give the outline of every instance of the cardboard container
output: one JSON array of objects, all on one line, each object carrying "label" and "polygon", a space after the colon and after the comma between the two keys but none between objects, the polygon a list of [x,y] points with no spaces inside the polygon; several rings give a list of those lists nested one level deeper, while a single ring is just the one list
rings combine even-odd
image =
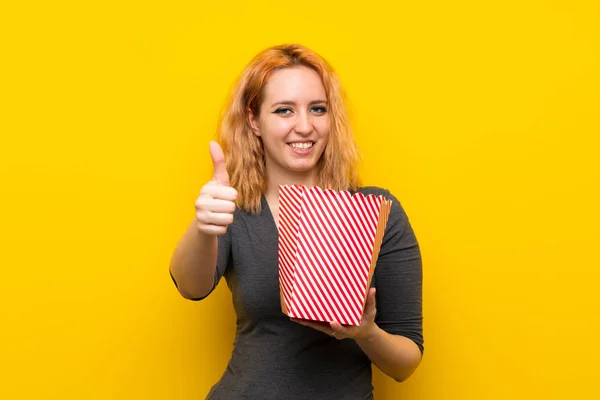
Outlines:
[{"label": "cardboard container", "polygon": [[299,185],[281,185],[279,189],[279,242],[278,246],[279,278],[282,311],[290,317],[308,320],[328,322],[335,321],[345,325],[359,325],[388,219],[391,203],[382,196],[358,194],[352,195],[347,191],[324,190],[318,187],[307,187]]}]

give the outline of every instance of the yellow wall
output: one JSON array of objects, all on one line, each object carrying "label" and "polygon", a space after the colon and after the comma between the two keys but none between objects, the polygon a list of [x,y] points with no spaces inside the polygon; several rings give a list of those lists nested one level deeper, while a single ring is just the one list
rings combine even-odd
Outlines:
[{"label": "yellow wall", "polygon": [[264,47],[285,42],[302,42],[324,55],[339,71],[351,100],[358,140],[364,153],[363,176],[367,183],[388,187],[402,200],[422,244],[425,269],[424,301],[426,352],[422,366],[408,382],[399,385],[379,374],[375,378],[377,399],[600,399],[599,252],[600,36],[600,10],[597,1],[510,0],[501,2],[436,0],[348,5],[342,2],[162,2],[41,2],[2,6],[0,13],[1,62],[0,155],[1,296],[0,399],[200,399],[223,371],[232,345],[234,322],[229,293],[224,284],[204,303],[180,299],[166,271],[172,249],[193,215],[193,202],[212,171],[207,149],[227,90],[248,59]]}]

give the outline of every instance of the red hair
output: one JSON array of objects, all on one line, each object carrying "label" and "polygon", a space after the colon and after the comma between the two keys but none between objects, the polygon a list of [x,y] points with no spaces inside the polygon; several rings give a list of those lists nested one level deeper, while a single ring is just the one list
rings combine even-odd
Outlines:
[{"label": "red hair", "polygon": [[230,179],[230,185],[238,191],[237,205],[245,211],[251,213],[259,213],[261,208],[261,197],[266,189],[266,176],[264,150],[261,139],[254,134],[251,128],[249,116],[251,111],[254,115],[259,115],[264,95],[263,90],[273,70],[303,66],[311,68],[319,74],[326,92],[330,122],[330,130],[328,143],[317,165],[317,186],[338,190],[356,190],[360,184],[357,167],[359,155],[343,99],[341,84],[332,67],[320,56],[304,46],[293,44],[272,47],[257,54],[244,69],[223,112],[219,126],[220,142],[225,154],[226,166]]}]

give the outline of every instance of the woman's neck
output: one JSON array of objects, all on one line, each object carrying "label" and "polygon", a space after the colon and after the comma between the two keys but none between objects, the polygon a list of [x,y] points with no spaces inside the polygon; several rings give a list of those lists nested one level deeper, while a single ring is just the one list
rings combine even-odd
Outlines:
[{"label": "woman's neck", "polygon": [[265,196],[269,199],[275,199],[278,197],[279,185],[290,185],[295,184],[307,186],[315,186],[317,183],[317,178],[316,167],[309,171],[297,172],[279,169],[276,170],[267,168],[267,186]]}]

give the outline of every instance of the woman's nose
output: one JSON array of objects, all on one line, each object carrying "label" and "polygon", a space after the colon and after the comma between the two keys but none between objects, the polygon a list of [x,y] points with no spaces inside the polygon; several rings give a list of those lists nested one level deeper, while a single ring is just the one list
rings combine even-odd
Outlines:
[{"label": "woman's nose", "polygon": [[311,133],[312,131],[312,124],[309,117],[310,116],[305,113],[299,113],[296,121],[295,130],[297,133],[305,135]]}]

